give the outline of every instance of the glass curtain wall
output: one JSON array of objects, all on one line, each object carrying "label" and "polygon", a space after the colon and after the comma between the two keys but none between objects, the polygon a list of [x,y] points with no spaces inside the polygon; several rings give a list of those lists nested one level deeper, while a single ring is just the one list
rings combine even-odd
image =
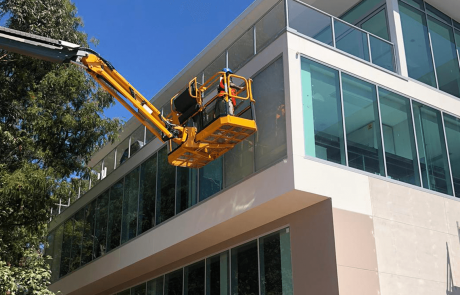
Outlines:
[{"label": "glass curtain wall", "polygon": [[108,220],[107,239],[107,252],[119,246],[121,241],[121,224],[122,218],[123,196],[123,190],[124,178],[117,183],[111,187],[110,191],[109,212]]},{"label": "glass curtain wall", "polygon": [[458,53],[459,40],[455,37],[460,33],[455,27],[455,23],[451,18],[430,5],[422,1],[408,0],[400,0],[399,4],[407,63],[409,76],[422,82],[455,96],[460,97],[460,73]]},{"label": "glass curtain wall", "polygon": [[81,264],[83,265],[89,262],[93,259],[94,234],[95,228],[95,219],[96,199],[86,206],[84,212],[84,221],[83,238],[82,245]]},{"label": "glass curtain wall", "polygon": [[157,170],[157,155],[156,153],[141,165],[140,186],[139,200],[138,219],[138,235],[152,228],[155,224],[155,211],[156,198]]},{"label": "glass curtain wall", "polygon": [[129,240],[136,236],[137,232],[138,201],[139,197],[139,193],[140,167],[137,167],[132,171],[125,177],[122,216],[122,222],[121,243],[124,243]]},{"label": "glass curtain wall", "polygon": [[[304,122],[305,154],[314,157],[348,166],[446,194],[453,195],[460,182],[460,154],[457,150],[460,145],[460,119],[437,110],[388,90],[326,66],[312,61],[306,58],[301,58],[301,69]],[[342,107],[345,125],[342,127]],[[348,158],[342,157],[345,150]],[[343,129],[347,130],[342,138]]]},{"label": "glass curtain wall", "polygon": [[156,224],[159,224],[175,215],[175,167],[169,164],[167,158],[167,148],[165,145],[158,153],[158,163],[157,186],[157,193],[156,216]]},{"label": "glass curtain wall", "polygon": [[107,227],[109,203],[109,190],[107,190],[98,197],[96,201],[95,218],[95,223],[94,246],[94,258],[104,255],[106,253],[107,245]]}]

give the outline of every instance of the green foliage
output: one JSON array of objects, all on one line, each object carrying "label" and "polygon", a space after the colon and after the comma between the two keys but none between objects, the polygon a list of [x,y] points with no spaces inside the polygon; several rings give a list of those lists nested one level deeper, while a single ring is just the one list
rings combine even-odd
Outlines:
[{"label": "green foliage", "polygon": [[[89,171],[86,165],[92,153],[107,142],[114,139],[121,123],[118,119],[104,118],[103,111],[114,103],[113,98],[105,92],[82,70],[69,64],[53,64],[0,50],[0,156],[0,231],[0,294],[52,294],[46,289],[50,279],[50,271],[42,254],[43,247],[46,243],[47,224],[50,218],[50,208],[61,198],[65,200],[70,196],[75,195],[79,182],[69,177],[89,177]],[[80,18],[76,16],[76,7],[68,0],[0,0],[0,17],[8,17],[7,26],[14,29],[88,46],[88,36],[78,29],[83,25]]]}]

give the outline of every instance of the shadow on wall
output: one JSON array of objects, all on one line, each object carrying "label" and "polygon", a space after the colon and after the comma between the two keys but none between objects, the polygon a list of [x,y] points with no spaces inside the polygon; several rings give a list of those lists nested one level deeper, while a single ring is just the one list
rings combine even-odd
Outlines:
[{"label": "shadow on wall", "polygon": [[[455,285],[453,279],[452,272],[452,268],[450,259],[449,248],[447,243],[446,242],[447,256],[447,280],[446,295],[460,295],[460,287],[456,286]],[[459,241],[460,243],[460,227],[458,222],[457,221],[457,226]]]}]

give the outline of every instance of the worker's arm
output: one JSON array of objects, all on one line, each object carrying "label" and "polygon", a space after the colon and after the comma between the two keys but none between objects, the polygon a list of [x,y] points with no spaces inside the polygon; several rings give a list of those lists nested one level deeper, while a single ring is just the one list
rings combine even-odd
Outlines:
[{"label": "worker's arm", "polygon": [[[180,136],[181,127],[171,125],[152,104],[139,93],[123,76],[119,74],[111,64],[100,56],[94,51],[88,48],[84,48],[77,44],[70,43],[65,41],[57,40],[2,27],[0,27],[0,48],[12,52],[21,54],[56,63],[73,63],[86,69],[89,74],[106,90],[113,96],[156,136],[163,141],[176,138]],[[155,127],[159,129],[163,136],[159,134]]]}]

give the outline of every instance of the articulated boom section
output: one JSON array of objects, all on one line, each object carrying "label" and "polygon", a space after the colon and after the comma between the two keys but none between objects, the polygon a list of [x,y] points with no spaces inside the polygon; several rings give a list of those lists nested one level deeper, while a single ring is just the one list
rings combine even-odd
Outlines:
[{"label": "articulated boom section", "polygon": [[[214,160],[233,148],[237,144],[251,135],[257,130],[255,122],[254,101],[251,88],[252,80],[239,76],[222,72],[218,72],[200,87],[196,78],[192,79],[186,88],[171,99],[171,114],[165,117],[122,76],[115,69],[111,64],[92,50],[72,43],[43,37],[6,28],[0,27],[0,48],[9,51],[34,57],[40,59],[60,63],[73,63],[83,68],[107,91],[114,97],[157,137],[164,142],[169,141],[169,153],[168,160],[171,165],[193,168],[199,168]],[[239,82],[240,86],[233,84],[233,78]],[[226,85],[224,90],[221,85]]]}]

